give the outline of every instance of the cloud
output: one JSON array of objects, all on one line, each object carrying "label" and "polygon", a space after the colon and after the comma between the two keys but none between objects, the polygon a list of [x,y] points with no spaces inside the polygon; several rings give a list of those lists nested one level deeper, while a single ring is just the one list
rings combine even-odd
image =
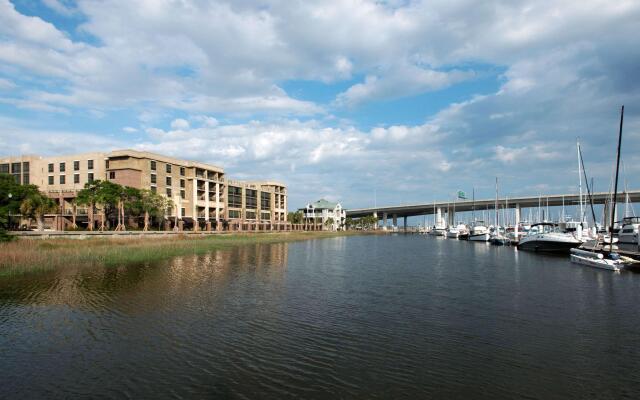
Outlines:
[{"label": "cloud", "polygon": [[43,4],[57,13],[63,16],[68,17],[72,16],[77,14],[77,10],[73,6],[66,4],[69,2],[62,0],[42,0]]},{"label": "cloud", "polygon": [[189,129],[190,126],[188,121],[184,119],[179,118],[174,120],[171,123],[171,128],[175,130],[185,130]]},{"label": "cloud", "polygon": [[124,127],[122,130],[127,133],[134,133],[138,132],[138,129],[132,127],[126,126],[128,127]]}]

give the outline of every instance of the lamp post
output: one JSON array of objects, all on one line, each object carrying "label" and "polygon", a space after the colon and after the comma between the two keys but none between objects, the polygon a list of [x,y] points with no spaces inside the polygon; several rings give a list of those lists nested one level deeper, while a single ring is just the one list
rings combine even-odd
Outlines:
[{"label": "lamp post", "polygon": [[[10,232],[11,228],[11,213],[9,208],[8,213],[8,229]],[[12,198],[12,193],[8,193],[8,199],[11,200]]]}]

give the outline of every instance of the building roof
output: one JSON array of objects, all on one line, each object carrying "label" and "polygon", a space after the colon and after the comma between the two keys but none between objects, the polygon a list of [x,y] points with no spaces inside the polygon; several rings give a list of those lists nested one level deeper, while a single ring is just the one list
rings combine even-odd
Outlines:
[{"label": "building roof", "polygon": [[224,171],[222,167],[195,161],[185,160],[179,159],[145,151],[141,151],[129,149],[124,149],[122,150],[115,150],[107,154],[109,157],[118,157],[127,156],[137,158],[144,158],[181,166],[192,167],[196,167],[202,169],[223,173]]},{"label": "building roof", "polygon": [[318,209],[335,209],[338,204],[339,203],[336,203],[330,202],[324,199],[321,199],[309,205],[313,207],[313,208]]}]

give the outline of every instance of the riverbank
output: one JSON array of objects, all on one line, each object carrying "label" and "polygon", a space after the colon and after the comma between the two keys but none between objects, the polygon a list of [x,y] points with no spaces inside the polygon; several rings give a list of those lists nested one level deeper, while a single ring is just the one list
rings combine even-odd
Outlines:
[{"label": "riverbank", "polygon": [[179,235],[167,237],[105,238],[99,237],[80,241],[76,239],[50,239],[32,240],[24,239],[0,244],[0,277],[74,266],[116,266],[148,263],[178,256],[203,254],[211,251],[227,249],[237,246],[265,243],[263,244],[367,234],[372,233],[357,231],[349,232],[295,232],[260,234],[233,234],[202,236]]}]

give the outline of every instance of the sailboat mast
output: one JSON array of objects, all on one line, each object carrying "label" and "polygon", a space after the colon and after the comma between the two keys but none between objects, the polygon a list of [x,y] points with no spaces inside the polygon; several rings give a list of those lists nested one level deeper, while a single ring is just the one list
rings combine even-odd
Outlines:
[{"label": "sailboat mast", "polygon": [[617,197],[617,192],[619,169],[621,148],[622,132],[623,124],[624,108],[624,104],[621,108],[621,112],[618,141],[617,154],[616,169],[614,185],[614,190],[613,205],[611,215],[611,223],[610,246],[610,250],[613,251],[613,240],[615,211],[616,207]]},{"label": "sailboat mast", "polygon": [[496,183],[496,190],[495,209],[495,224],[496,228],[499,224],[498,217],[499,210],[498,209],[498,178],[497,176],[495,181]]},{"label": "sailboat mast", "polygon": [[584,216],[583,203],[582,199],[583,195],[582,190],[582,175],[580,157],[580,144],[578,139],[577,141],[578,165],[579,185],[579,196],[580,218],[580,223],[582,227]]}]

